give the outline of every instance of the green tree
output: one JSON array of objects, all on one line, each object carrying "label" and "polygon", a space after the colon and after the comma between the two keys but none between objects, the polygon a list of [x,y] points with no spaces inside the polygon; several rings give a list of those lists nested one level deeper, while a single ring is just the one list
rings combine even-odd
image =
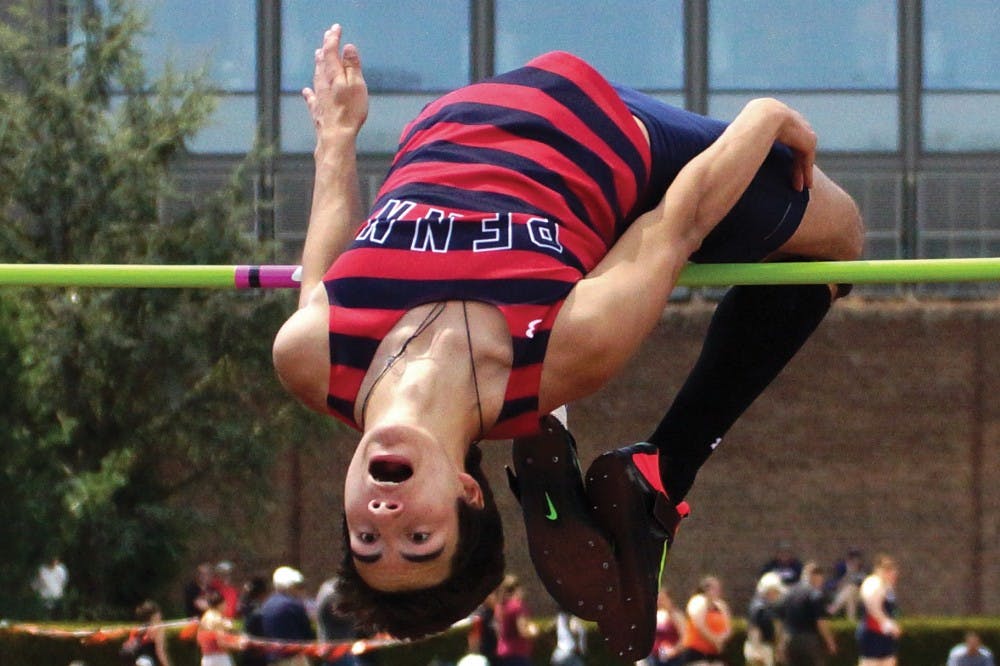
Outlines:
[{"label": "green tree", "polygon": [[[193,290],[123,290],[20,289],[6,291],[0,300],[1,434],[5,462],[0,475],[0,503],[9,520],[0,515],[0,587],[23,592],[44,552],[58,550],[67,562],[82,608],[99,614],[121,613],[174,579],[193,527],[211,518],[220,527],[251,524],[258,511],[270,464],[281,439],[301,439],[300,415],[281,394],[270,365],[270,339],[292,304],[289,295]],[[168,73],[149,82],[134,44],[143,20],[124,2],[71,1],[64,26],[42,21],[27,1],[16,5],[0,22],[0,262],[228,264],[266,261],[268,249],[247,234],[252,216],[246,167],[235,172],[229,185],[164,222],[157,212],[178,199],[170,169],[185,153],[185,143],[206,121],[213,109],[213,92],[203,73]]]}]

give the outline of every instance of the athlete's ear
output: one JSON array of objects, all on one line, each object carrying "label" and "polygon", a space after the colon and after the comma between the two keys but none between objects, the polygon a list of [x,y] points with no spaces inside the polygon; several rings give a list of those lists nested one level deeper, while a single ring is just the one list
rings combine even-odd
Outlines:
[{"label": "athlete's ear", "polygon": [[460,472],[459,478],[463,488],[463,498],[466,503],[478,509],[484,508],[484,500],[482,490],[478,482],[469,474],[465,472]]}]

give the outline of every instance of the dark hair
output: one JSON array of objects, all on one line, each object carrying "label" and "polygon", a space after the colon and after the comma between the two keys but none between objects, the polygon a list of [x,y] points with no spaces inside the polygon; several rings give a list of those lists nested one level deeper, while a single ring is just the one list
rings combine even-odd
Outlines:
[{"label": "dark hair", "polygon": [[503,534],[501,518],[488,482],[481,468],[482,453],[474,443],[466,456],[465,469],[481,486],[484,502],[482,510],[474,507],[461,498],[457,500],[458,522],[458,540],[449,575],[443,582],[424,589],[393,592],[380,591],[367,584],[359,575],[350,552],[346,517],[342,520],[345,543],[344,554],[338,574],[340,578],[338,612],[353,617],[358,628],[364,632],[386,632],[398,638],[417,638],[446,629],[456,621],[468,616],[500,583],[504,573]]},{"label": "dark hair", "polygon": [[160,612],[160,607],[154,602],[150,600],[146,600],[137,606],[135,610],[136,618],[141,622],[149,622],[156,613]]},{"label": "dark hair", "polygon": [[210,608],[213,608],[224,602],[225,599],[222,593],[217,589],[213,588],[208,591],[205,596],[206,602]]},{"label": "dark hair", "polygon": [[810,574],[825,574],[826,570],[824,566],[820,563],[815,561],[807,561],[803,568],[803,572],[804,571],[808,570]]},{"label": "dark hair", "polygon": [[244,582],[241,596],[241,600],[250,600],[259,599],[267,595],[269,591],[269,584],[266,578],[259,576],[255,576]]},{"label": "dark hair", "polygon": [[719,579],[713,575],[706,575],[700,579],[695,590],[697,594],[706,594],[713,583],[719,582]]},{"label": "dark hair", "polygon": [[894,558],[884,553],[878,553],[874,560],[874,567],[876,570],[881,569],[898,569],[898,564]]}]

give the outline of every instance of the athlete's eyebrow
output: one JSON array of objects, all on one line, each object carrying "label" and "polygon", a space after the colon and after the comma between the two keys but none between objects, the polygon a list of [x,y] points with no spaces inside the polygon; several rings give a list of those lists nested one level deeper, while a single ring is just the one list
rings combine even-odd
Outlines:
[{"label": "athlete's eyebrow", "polygon": [[400,553],[401,557],[406,560],[411,562],[418,563],[430,561],[439,557],[444,551],[444,546],[443,546],[437,550],[424,554],[416,554]]},{"label": "athlete's eyebrow", "polygon": [[[399,553],[404,560],[415,563],[421,563],[433,560],[441,556],[444,551],[444,546],[438,549],[425,554],[421,554]],[[363,563],[374,563],[380,560],[382,556],[381,552],[376,553],[369,555],[363,555],[356,552],[351,549],[351,556],[356,560]]]}]

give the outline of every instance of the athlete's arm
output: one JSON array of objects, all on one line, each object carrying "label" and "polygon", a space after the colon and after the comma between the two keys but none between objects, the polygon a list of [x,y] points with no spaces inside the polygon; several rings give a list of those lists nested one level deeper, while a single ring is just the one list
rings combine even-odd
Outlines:
[{"label": "athlete's arm", "polygon": [[275,369],[283,385],[310,408],[325,413],[329,361],[328,306],[321,282],[323,274],[348,244],[363,215],[357,172],[356,137],[367,116],[368,98],[357,49],[349,44],[340,49],[341,27],[335,24],[325,33],[322,47],[315,52],[314,87],[303,89],[303,95],[315,125],[317,141],[314,153],[315,175],[312,205],[302,259],[303,270],[298,310],[285,322],[275,339],[272,352]]},{"label": "athlete's arm", "polygon": [[707,235],[739,200],[776,141],[784,142],[795,154],[794,173],[789,176],[797,189],[811,186],[816,144],[815,134],[801,115],[775,99],[752,100],[714,143],[688,163],[680,172],[657,207],[637,219],[590,274],[576,285],[558,315],[552,334],[542,380],[542,410],[593,393],[623,367],[656,324],[685,264]]},{"label": "athlete's arm", "polygon": [[160,627],[149,630],[153,637],[154,646],[154,650],[160,662],[163,666],[170,666],[171,663],[166,648],[166,639],[164,629]]},{"label": "athlete's arm", "polygon": [[717,639],[718,638],[720,650],[728,640],[732,633],[732,621],[731,612],[728,605],[725,601],[720,599],[715,602],[716,606],[724,616],[725,620],[724,626],[721,632],[716,634]]},{"label": "athlete's arm", "polygon": [[325,33],[322,47],[316,51],[313,87],[304,89],[302,93],[314,122],[317,138],[314,154],[315,176],[311,211],[302,259],[303,272],[299,306],[306,305],[310,294],[334,260],[348,244],[363,215],[357,171],[356,138],[368,114],[368,96],[357,48],[349,43],[340,51],[341,27],[335,24]]},{"label": "athlete's arm", "polygon": [[823,639],[829,653],[832,654],[836,654],[838,650],[834,632],[831,626],[830,620],[827,618],[819,618],[817,621],[817,629]]},{"label": "athlete's arm", "polygon": [[875,575],[865,580],[861,587],[860,596],[865,607],[866,614],[875,620],[881,633],[891,636],[898,636],[900,632],[898,624],[884,612],[884,603],[886,595],[886,589],[884,583]]}]

